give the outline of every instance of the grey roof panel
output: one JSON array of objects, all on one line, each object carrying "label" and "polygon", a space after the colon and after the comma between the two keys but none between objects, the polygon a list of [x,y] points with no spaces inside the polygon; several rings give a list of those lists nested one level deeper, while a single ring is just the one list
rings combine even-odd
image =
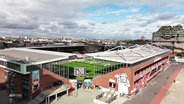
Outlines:
[{"label": "grey roof panel", "polygon": [[65,58],[74,55],[72,54],[67,53],[55,52],[48,51],[38,50],[33,49],[21,48],[11,48],[9,49],[5,49],[0,51],[0,58],[3,58],[9,60],[15,60],[25,62],[36,62],[55,59],[61,58]]}]

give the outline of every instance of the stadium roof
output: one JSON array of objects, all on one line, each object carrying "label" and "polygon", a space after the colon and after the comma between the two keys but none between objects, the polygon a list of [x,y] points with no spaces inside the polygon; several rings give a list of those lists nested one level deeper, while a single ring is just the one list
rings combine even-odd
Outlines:
[{"label": "stadium roof", "polygon": [[68,58],[70,56],[74,55],[74,54],[59,52],[46,51],[33,49],[23,48],[11,48],[9,49],[5,49],[0,51],[0,57],[1,59],[10,60],[22,63],[40,62],[45,61],[54,60],[52,61],[56,60],[60,60]]},{"label": "stadium roof", "polygon": [[[151,45],[147,44],[145,45],[138,45],[132,46],[128,48],[123,47],[121,46],[117,47],[118,50],[116,50],[112,49],[104,52],[95,53],[91,54],[88,54],[88,55],[93,57],[97,59],[101,59],[106,60],[119,62],[132,64],[149,58],[165,53],[170,51],[169,50],[157,45],[153,45],[153,44]],[[119,48],[121,47],[121,49]]]}]

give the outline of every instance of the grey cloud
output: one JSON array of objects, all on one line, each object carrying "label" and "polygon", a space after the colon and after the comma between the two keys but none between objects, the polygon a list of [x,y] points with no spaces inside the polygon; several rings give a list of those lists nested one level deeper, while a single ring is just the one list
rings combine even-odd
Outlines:
[{"label": "grey cloud", "polygon": [[63,28],[63,26],[60,26],[62,25],[55,22],[50,22],[52,23],[42,23],[42,25],[40,25],[39,31],[41,32],[51,34],[49,33],[59,34],[60,32]]},{"label": "grey cloud", "polygon": [[81,17],[85,15],[79,11],[84,8],[87,3],[83,2],[83,0],[79,0],[76,2],[72,0],[66,0],[68,1],[61,0],[57,0],[59,1],[54,2],[51,0],[38,0],[36,1],[34,0],[28,3],[32,4],[29,7],[29,4],[25,10],[19,10],[28,15],[33,15],[37,16],[46,20],[51,20],[49,19],[53,20],[56,19],[54,20],[61,19],[70,19],[78,17]]},{"label": "grey cloud", "polygon": [[79,26],[79,29],[88,29],[88,27],[86,26]]},{"label": "grey cloud", "polygon": [[70,21],[65,21],[59,24],[62,24],[64,28],[69,29],[74,29],[78,28],[78,27],[77,23]]},{"label": "grey cloud", "polygon": [[0,12],[0,19],[5,19],[7,17],[6,13],[5,13],[1,11]]},{"label": "grey cloud", "polygon": [[78,34],[76,33],[80,33],[77,31],[81,31],[83,32],[82,30],[89,28],[86,26],[81,26],[74,22],[70,21],[64,21],[57,23],[58,22],[47,23],[43,23],[43,25],[41,25],[40,30],[40,32],[42,32],[50,34],[59,34],[55,36],[63,35],[66,36],[64,35],[69,35],[73,36]]},{"label": "grey cloud", "polygon": [[93,26],[97,25],[93,22],[88,22],[89,25]]},{"label": "grey cloud", "polygon": [[6,25],[1,25],[0,27],[2,28],[15,29],[35,29],[39,26],[38,25],[32,24],[4,24]]},{"label": "grey cloud", "polygon": [[146,26],[147,25],[153,23],[157,21],[167,21],[172,19],[175,18],[176,15],[172,13],[163,13],[165,14],[161,14],[157,16],[152,18],[153,19],[148,19],[144,25]]},{"label": "grey cloud", "polygon": [[79,25],[76,23],[72,21],[64,21],[58,24],[63,25],[64,28],[67,29],[87,29],[87,26],[83,25]]},{"label": "grey cloud", "polygon": [[[95,33],[94,34],[90,33],[93,29],[95,31],[98,29],[96,23],[87,23],[87,27],[86,25],[80,25],[73,21],[75,20],[79,20],[88,15],[82,11],[82,10],[91,6],[98,6],[107,4],[120,5],[120,6],[125,5],[132,5],[132,7],[137,6],[145,5],[149,5],[160,6],[159,4],[162,4],[166,2],[164,1],[169,1],[170,5],[174,2],[177,2],[171,7],[176,8],[177,3],[183,0],[172,1],[172,2],[168,0],[156,1],[143,0],[139,1],[141,2],[135,3],[135,0],[130,0],[126,1],[122,0],[71,0],[59,0],[57,1],[49,0],[2,0],[0,2],[0,29],[4,29],[5,30],[10,34],[30,34],[33,36],[37,36],[37,34],[43,36],[43,35],[46,37],[51,35],[48,34],[61,34],[61,36],[66,35],[64,34],[70,33],[70,36],[77,36],[77,37],[82,34],[84,35],[81,35],[86,37],[90,36],[86,34],[89,34],[94,37],[94,35],[98,34],[99,30]],[[139,21],[144,22],[143,26],[147,26],[147,24],[150,24],[155,22],[158,20],[169,20],[173,19],[171,17],[176,18],[173,16],[168,14],[164,14],[156,17],[153,18],[155,19],[141,19],[141,17],[137,17],[137,21]],[[126,27],[131,26],[131,28],[140,26],[140,24],[138,23],[127,23]],[[106,24],[110,26],[111,24],[112,23],[103,22],[99,24]],[[46,23],[47,26],[42,26],[41,27],[42,23]],[[181,17],[178,21],[179,22],[183,21]],[[56,22],[56,23],[56,24],[49,24],[52,22]],[[80,34],[77,33],[77,31],[80,31]],[[127,28],[127,34],[129,30]],[[162,5],[161,7],[163,6],[164,7],[166,5]],[[57,24],[59,22],[61,23]],[[168,4],[167,2],[165,3]]]},{"label": "grey cloud", "polygon": [[127,32],[125,31],[130,31],[132,29],[128,28],[126,28],[122,30],[124,31]]},{"label": "grey cloud", "polygon": [[142,31],[134,31],[134,34],[142,34],[144,32]]},{"label": "grey cloud", "polygon": [[100,24],[107,24],[107,22],[103,22]]},{"label": "grey cloud", "polygon": [[7,17],[2,19],[0,19],[0,28],[4,28],[15,29],[37,29],[39,27],[39,23],[33,18],[29,18],[23,19],[25,18],[20,18],[18,17],[17,19],[13,17],[9,18]]},{"label": "grey cloud", "polygon": [[181,23],[184,24],[184,16],[181,20]]},{"label": "grey cloud", "polygon": [[57,25],[51,25],[50,28],[52,31],[59,31],[57,30],[62,29]]},{"label": "grey cloud", "polygon": [[[1,24],[0,28],[6,28],[15,29],[19,28],[32,29],[40,27],[38,23],[45,22],[58,21],[65,19],[70,19],[79,17],[84,16],[82,12],[80,12],[81,9],[85,7],[86,3],[87,4],[89,3],[82,0],[77,1],[79,2],[75,2],[72,0],[64,1],[60,1],[54,2],[51,0],[34,0],[30,1],[24,0],[19,1],[13,0],[7,0],[3,1],[0,1],[0,24]],[[22,21],[21,18],[18,17],[17,18],[18,15],[23,15],[29,17],[35,17],[30,21]],[[74,24],[69,25],[65,24],[67,25],[63,25],[67,28],[74,28],[78,25]],[[6,19],[8,18],[13,18],[15,19],[12,22]],[[13,17],[17,17],[16,19]]]},{"label": "grey cloud", "polygon": [[174,18],[176,15],[172,13],[165,13],[163,14],[162,14],[157,17],[156,16],[156,20],[168,20]]},{"label": "grey cloud", "polygon": [[158,20],[154,19],[149,19],[145,22],[147,23],[143,23],[142,26],[145,26],[150,24]]},{"label": "grey cloud", "polygon": [[146,21],[142,18],[136,18],[136,21]]}]

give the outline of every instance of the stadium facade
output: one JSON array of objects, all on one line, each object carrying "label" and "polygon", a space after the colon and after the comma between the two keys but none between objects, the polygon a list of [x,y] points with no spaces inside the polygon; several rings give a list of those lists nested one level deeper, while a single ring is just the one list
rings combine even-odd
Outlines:
[{"label": "stadium facade", "polygon": [[104,52],[96,53],[92,55],[95,59],[100,59],[105,61],[101,64],[108,64],[107,61],[111,61],[119,63],[119,64],[112,65],[111,67],[106,70],[104,74],[98,74],[95,78],[94,76],[93,81],[92,81],[95,86],[100,86],[104,88],[111,89],[115,89],[118,93],[123,94],[131,94],[139,90],[139,89],[147,84],[149,80],[156,76],[159,73],[168,67],[170,63],[169,61],[170,51],[164,48],[154,45],[145,45],[141,46],[137,46],[126,48],[124,50],[123,46],[120,50],[116,50],[114,51],[112,50]]},{"label": "stadium facade", "polygon": [[[84,67],[87,71],[86,76],[92,76],[92,82],[93,86],[98,87],[109,89],[113,88],[117,92],[120,94],[131,94],[135,92],[147,84],[149,80],[168,67],[170,62],[169,61],[170,51],[160,46],[154,45],[137,45],[126,48],[122,46],[117,47],[103,52],[93,53],[82,55],[84,58],[78,58],[79,55],[69,53],[46,51],[33,49],[23,48],[15,48],[5,49],[0,51],[0,84],[5,83],[10,90],[10,94],[21,94],[24,99],[29,99],[36,96],[41,92],[48,89],[57,84],[62,85],[70,85],[70,79],[72,75],[71,70],[72,69],[70,65],[75,62],[75,67]],[[76,59],[80,64],[76,64]],[[81,63],[86,63],[82,65]]]},{"label": "stadium facade", "polygon": [[17,94],[22,95],[23,99],[29,99],[37,95],[42,91],[50,88],[55,85],[60,84],[68,84],[69,82],[69,71],[67,67],[63,67],[56,64],[61,63],[68,62],[69,58],[73,56],[72,54],[47,51],[23,48],[11,48],[9,49],[5,49],[0,51],[0,64],[1,84],[6,83],[7,87],[9,88],[11,96],[12,95],[14,94],[19,95]]}]

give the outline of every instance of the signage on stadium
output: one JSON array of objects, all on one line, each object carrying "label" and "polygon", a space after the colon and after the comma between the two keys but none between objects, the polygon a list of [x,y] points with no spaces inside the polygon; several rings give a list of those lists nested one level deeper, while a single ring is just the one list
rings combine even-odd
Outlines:
[{"label": "signage on stadium", "polygon": [[32,93],[33,93],[39,89],[40,85],[39,86],[40,75],[40,71],[38,70],[34,71],[32,71]]},{"label": "signage on stadium", "polygon": [[86,74],[86,68],[84,67],[75,67],[74,70],[74,75],[77,76],[85,76]]}]

